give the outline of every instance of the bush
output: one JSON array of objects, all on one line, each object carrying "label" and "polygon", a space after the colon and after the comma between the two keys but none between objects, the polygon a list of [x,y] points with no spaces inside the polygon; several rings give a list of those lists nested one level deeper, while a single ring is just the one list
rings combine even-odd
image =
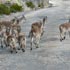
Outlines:
[{"label": "bush", "polygon": [[13,4],[13,6],[12,4],[10,8],[11,12],[23,11],[21,10],[23,9],[22,6],[20,6],[17,4]]},{"label": "bush", "polygon": [[35,6],[31,1],[27,1],[26,3],[27,7],[29,7],[33,9]]},{"label": "bush", "polygon": [[22,6],[20,6],[17,4],[9,5],[9,6],[5,4],[0,4],[0,14],[4,14],[8,15],[12,12],[22,11],[23,7],[22,9]]},{"label": "bush", "polygon": [[44,7],[43,3],[41,3],[37,5],[39,6],[37,7],[43,8]]},{"label": "bush", "polygon": [[9,15],[10,13],[10,8],[3,4],[0,4],[0,14],[5,14]]}]

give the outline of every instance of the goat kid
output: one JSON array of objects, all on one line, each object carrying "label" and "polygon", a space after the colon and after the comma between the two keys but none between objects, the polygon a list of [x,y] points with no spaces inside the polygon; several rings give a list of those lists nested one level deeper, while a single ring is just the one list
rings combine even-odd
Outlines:
[{"label": "goat kid", "polygon": [[25,52],[26,42],[26,38],[24,33],[19,33],[18,37],[18,41],[20,48],[18,49],[20,49],[24,52]]},{"label": "goat kid", "polygon": [[16,52],[17,54],[16,45],[16,40],[14,36],[10,35],[7,37],[7,43],[10,48],[11,52],[11,53]]}]

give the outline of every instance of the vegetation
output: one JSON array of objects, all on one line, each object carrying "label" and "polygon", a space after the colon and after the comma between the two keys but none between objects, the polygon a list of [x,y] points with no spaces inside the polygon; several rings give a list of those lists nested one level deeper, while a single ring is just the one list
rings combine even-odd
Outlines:
[{"label": "vegetation", "polygon": [[27,1],[26,3],[27,7],[29,7],[33,9],[35,6],[31,1]]},{"label": "vegetation", "polygon": [[44,7],[43,3],[39,3],[38,6],[38,7],[43,8]]},{"label": "vegetation", "polygon": [[10,6],[11,13],[12,12],[22,11],[22,6],[19,6],[18,4],[14,4]]},{"label": "vegetation", "polygon": [[5,14],[9,15],[10,13],[10,8],[3,4],[0,4],[0,14]]},{"label": "vegetation", "polygon": [[19,4],[14,4],[9,6],[5,4],[0,4],[0,14],[4,14],[8,15],[12,12],[22,11],[23,10],[22,6],[17,5]]}]

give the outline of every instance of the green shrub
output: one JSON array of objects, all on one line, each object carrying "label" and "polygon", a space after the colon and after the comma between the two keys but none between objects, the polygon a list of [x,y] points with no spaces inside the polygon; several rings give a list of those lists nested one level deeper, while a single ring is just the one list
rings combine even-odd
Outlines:
[{"label": "green shrub", "polygon": [[43,3],[39,3],[38,6],[38,7],[43,8],[44,7]]},{"label": "green shrub", "polygon": [[23,7],[18,5],[18,4],[14,4],[10,6],[11,13],[12,12],[22,11],[23,8],[21,8]]},{"label": "green shrub", "polygon": [[22,9],[22,6],[20,6],[17,4],[9,5],[9,6],[5,4],[0,4],[0,14],[4,14],[8,15],[12,12],[15,12],[22,11],[23,7]]},{"label": "green shrub", "polygon": [[0,14],[5,14],[9,15],[10,13],[10,8],[3,4],[0,4]]},{"label": "green shrub", "polygon": [[35,6],[31,1],[27,1],[26,3],[27,7],[29,7],[33,9]]}]

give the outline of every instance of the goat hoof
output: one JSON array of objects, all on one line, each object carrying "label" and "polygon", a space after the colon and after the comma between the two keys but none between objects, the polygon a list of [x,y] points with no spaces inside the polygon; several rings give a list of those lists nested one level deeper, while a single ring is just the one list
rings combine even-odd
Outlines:
[{"label": "goat hoof", "polygon": [[24,51],[26,50],[22,49],[23,52],[26,52]]},{"label": "goat hoof", "polygon": [[20,48],[17,49],[20,50]]},{"label": "goat hoof", "polygon": [[17,51],[16,52],[17,54]]},{"label": "goat hoof", "polygon": [[32,48],[29,49],[32,50]]},{"label": "goat hoof", "polygon": [[9,51],[12,53],[13,53],[13,51]]},{"label": "goat hoof", "polygon": [[65,41],[65,36],[64,39]]}]

